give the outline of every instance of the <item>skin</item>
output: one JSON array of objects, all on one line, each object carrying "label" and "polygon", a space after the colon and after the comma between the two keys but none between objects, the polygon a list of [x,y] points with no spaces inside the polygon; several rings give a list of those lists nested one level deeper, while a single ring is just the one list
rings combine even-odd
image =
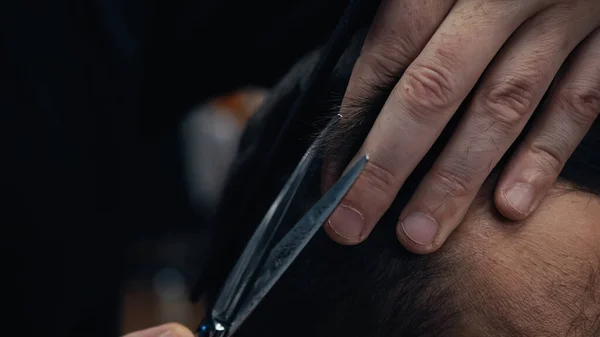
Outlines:
[{"label": "skin", "polygon": [[[408,250],[420,254],[431,253],[440,248],[462,220],[487,176],[518,136],[547,91],[551,93],[532,129],[505,168],[495,190],[495,206],[502,215],[513,220],[524,220],[538,207],[556,179],[564,164],[588,130],[600,111],[600,2],[596,0],[539,0],[521,1],[499,0],[384,0],[354,68],[344,102],[370,95],[373,87],[403,73],[393,90],[356,157],[368,154],[371,159],[364,172],[325,225],[326,232],[336,241],[343,244],[357,244],[366,239],[375,225],[391,204],[407,178],[430,148],[468,94],[475,89],[464,116],[450,141],[405,208],[398,222],[397,237]],[[324,181],[335,181],[343,169],[333,158],[327,160]]]},{"label": "skin", "polygon": [[526,220],[510,224],[495,211],[489,197],[478,197],[467,213],[464,220],[439,253],[453,266],[452,277],[446,281],[457,285],[455,302],[461,310],[462,326],[459,331],[470,332],[466,336],[585,336],[596,335],[590,331],[600,331],[600,325],[597,319],[600,315],[600,246],[600,197],[577,191],[567,184],[558,183],[553,185],[548,195],[540,204],[537,211]]}]

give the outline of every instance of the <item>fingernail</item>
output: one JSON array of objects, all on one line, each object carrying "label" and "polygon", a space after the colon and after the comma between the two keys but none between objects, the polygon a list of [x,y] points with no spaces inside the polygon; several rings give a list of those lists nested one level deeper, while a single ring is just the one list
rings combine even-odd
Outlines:
[{"label": "fingernail", "polygon": [[436,237],[439,230],[439,226],[436,220],[430,216],[422,213],[412,213],[406,217],[401,222],[402,228],[407,237],[416,243],[422,245],[427,245],[432,244]]},{"label": "fingernail", "polygon": [[171,325],[167,330],[162,332],[159,336],[160,337],[189,337],[191,336],[191,332],[187,329],[184,327],[180,325]]},{"label": "fingernail", "polygon": [[148,328],[144,330],[133,332],[124,336],[125,337],[170,337],[169,333],[170,333],[168,326],[164,325]]},{"label": "fingernail", "polygon": [[504,191],[504,196],[507,202],[510,206],[514,210],[519,213],[525,215],[529,213],[535,194],[533,187],[529,184],[523,184],[519,183],[514,185],[508,189]]},{"label": "fingernail", "polygon": [[185,328],[181,326],[173,324],[164,324],[159,326],[149,328],[145,330],[138,331],[128,334],[122,337],[186,337],[191,336],[191,332],[190,332]]},{"label": "fingernail", "polygon": [[361,238],[364,226],[364,218],[358,210],[346,205],[340,205],[334,212],[330,218],[329,221],[331,228],[337,235],[349,241],[359,241]]},{"label": "fingernail", "polygon": [[161,333],[158,337],[177,337],[171,329],[167,329],[167,330]]}]

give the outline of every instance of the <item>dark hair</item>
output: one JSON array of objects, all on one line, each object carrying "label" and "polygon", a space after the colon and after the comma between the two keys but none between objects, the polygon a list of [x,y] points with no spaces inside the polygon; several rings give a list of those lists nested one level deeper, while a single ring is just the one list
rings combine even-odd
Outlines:
[{"label": "dark hair", "polygon": [[[394,231],[400,211],[450,136],[460,116],[458,114],[450,123],[439,139],[405,184],[397,199],[367,240],[358,246],[349,247],[336,244],[321,231],[317,234],[257,309],[238,331],[237,336],[354,336],[386,337],[391,336],[418,337],[454,335],[460,314],[453,303],[455,283],[460,281],[447,275],[457,261],[442,255],[414,255],[403,249],[397,241]],[[202,283],[196,292],[207,290],[208,302],[213,302],[215,292],[260,218],[315,133],[315,121],[297,120],[298,126],[292,130],[287,138],[288,154],[278,159],[278,167],[270,169],[267,180],[261,182],[261,188],[253,191],[254,200],[243,220],[235,223],[235,228],[218,238],[230,253],[219,263],[227,268],[213,274],[219,276],[211,282]],[[238,206],[235,197],[254,162],[253,155],[262,151],[254,138],[263,138],[269,131],[267,125],[278,116],[277,110],[285,108],[285,102],[302,89],[302,74],[313,64],[316,53],[301,62],[276,89],[271,99],[251,123],[242,142],[241,156],[236,165],[222,205],[223,214],[234,212]],[[389,79],[389,83],[383,83],[370,97],[356,98],[346,108],[337,132],[330,134],[325,153],[343,153],[345,161],[358,148],[376,117],[394,83],[394,79]],[[600,190],[600,123],[596,122],[562,172],[561,177],[588,190]],[[320,119],[337,114],[331,107],[339,102],[365,34],[359,34],[352,42],[333,73],[328,90],[319,101]],[[294,203],[290,219],[296,219],[319,198],[320,162],[316,162],[301,199]],[[223,215],[223,226],[232,225],[226,221]],[[223,257],[224,248],[216,256]]]}]

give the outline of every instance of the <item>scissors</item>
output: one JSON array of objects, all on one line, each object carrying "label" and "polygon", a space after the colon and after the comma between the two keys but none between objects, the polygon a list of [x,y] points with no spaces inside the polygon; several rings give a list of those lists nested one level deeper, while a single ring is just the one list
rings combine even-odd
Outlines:
[{"label": "scissors", "polygon": [[307,150],[277,197],[264,216],[226,280],[212,308],[208,311],[207,316],[195,332],[198,337],[227,337],[232,336],[263,299],[335,209],[360,175],[368,160],[368,155],[363,156],[350,167],[346,172],[333,186],[293,227],[269,252],[270,244],[312,162],[316,155],[321,136]]}]

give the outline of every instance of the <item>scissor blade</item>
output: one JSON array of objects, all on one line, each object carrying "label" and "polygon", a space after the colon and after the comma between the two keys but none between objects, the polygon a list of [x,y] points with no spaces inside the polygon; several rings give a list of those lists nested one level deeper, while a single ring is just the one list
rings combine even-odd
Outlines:
[{"label": "scissor blade", "polygon": [[241,306],[242,298],[248,286],[253,286],[249,283],[255,280],[254,275],[258,272],[260,263],[264,258],[271,241],[286,213],[289,206],[319,149],[326,133],[335,125],[336,117],[330,121],[326,127],[305,153],[279,194],[261,221],[232,270],[228,276],[211,312],[212,317],[216,320],[225,323],[231,322]]},{"label": "scissor blade", "polygon": [[230,321],[237,310],[239,306],[240,298],[248,284],[253,274],[257,271],[259,263],[265,255],[271,241],[303,179],[306,174],[315,155],[314,143],[305,154],[273,203],[261,221],[229,275],[215,304],[212,311],[213,316],[224,322]]},{"label": "scissor blade", "polygon": [[321,226],[335,209],[360,175],[368,160],[368,156],[365,155],[348,170],[336,183],[296,224],[273,249],[267,258],[251,291],[246,302],[236,317],[231,323],[230,334],[234,333],[241,324],[262,300],[299,254]]}]

